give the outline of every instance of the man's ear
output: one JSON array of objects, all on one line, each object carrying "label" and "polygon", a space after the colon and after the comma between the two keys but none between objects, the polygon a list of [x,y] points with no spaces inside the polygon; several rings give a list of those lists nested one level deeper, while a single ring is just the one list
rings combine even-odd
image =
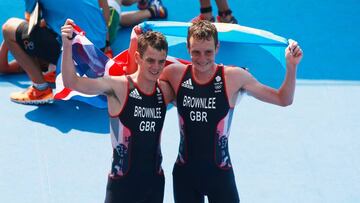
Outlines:
[{"label": "man's ear", "polygon": [[217,54],[220,46],[220,42],[218,42],[215,48],[215,54]]},{"label": "man's ear", "polygon": [[141,57],[139,52],[137,51],[136,50],[134,56],[135,54],[135,61],[138,65],[139,64],[139,60],[141,60]]}]

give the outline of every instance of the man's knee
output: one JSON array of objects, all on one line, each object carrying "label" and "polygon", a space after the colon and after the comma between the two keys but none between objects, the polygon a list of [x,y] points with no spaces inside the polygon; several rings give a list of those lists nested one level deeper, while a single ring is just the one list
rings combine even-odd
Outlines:
[{"label": "man's knee", "polygon": [[17,27],[25,20],[21,19],[15,18],[10,18],[3,24],[2,29],[3,36],[4,40],[16,40],[16,33]]}]

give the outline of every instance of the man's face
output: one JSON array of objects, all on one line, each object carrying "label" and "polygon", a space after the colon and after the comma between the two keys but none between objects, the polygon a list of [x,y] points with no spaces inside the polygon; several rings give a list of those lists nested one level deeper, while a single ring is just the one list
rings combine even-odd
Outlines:
[{"label": "man's face", "polygon": [[215,55],[217,52],[217,47],[215,47],[214,43],[214,39],[212,38],[209,40],[198,40],[191,37],[189,41],[190,43],[188,50],[190,54],[193,65],[196,70],[201,71],[201,72],[206,71],[214,65],[215,61]]},{"label": "man's face", "polygon": [[139,66],[139,70],[141,74],[143,74],[145,78],[151,81],[156,81],[159,77],[163,70],[166,61],[166,57],[167,55],[165,50],[159,51],[149,46],[148,47],[141,58],[139,54],[137,54],[137,62]]}]

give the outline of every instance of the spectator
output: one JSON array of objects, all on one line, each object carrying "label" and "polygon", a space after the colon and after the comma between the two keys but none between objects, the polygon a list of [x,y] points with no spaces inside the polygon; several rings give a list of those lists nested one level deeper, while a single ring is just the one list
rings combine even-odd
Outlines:
[{"label": "spectator", "polygon": [[52,90],[46,81],[41,71],[41,65],[38,61],[44,61],[49,64],[57,64],[61,49],[60,28],[67,18],[72,18],[77,20],[79,26],[85,30],[88,37],[98,48],[104,48],[107,30],[103,15],[99,6],[100,0],[64,0],[60,3],[56,1],[48,0],[26,0],[26,11],[32,14],[38,2],[41,13],[41,17],[46,21],[46,26],[37,26],[28,34],[29,23],[23,19],[15,18],[10,18],[3,26],[3,32],[4,42],[6,46],[10,51],[19,65],[27,74],[32,82],[32,85],[25,91],[11,94],[10,99],[15,102],[25,104],[38,104],[51,103],[53,100]]},{"label": "spectator", "polygon": [[[217,21],[223,23],[228,23],[237,24],[238,22],[234,16],[232,14],[232,10],[230,10],[227,0],[216,0],[216,3],[218,8],[218,12]],[[192,22],[200,20],[207,20],[211,22],[215,22],[215,19],[212,13],[212,8],[210,0],[200,0],[200,15],[191,20],[193,21]]]},{"label": "spectator", "polygon": [[[105,52],[108,56],[112,58],[112,54],[110,46],[114,41],[116,37],[117,31],[119,28],[124,27],[135,25],[148,19],[163,19],[167,18],[167,9],[163,5],[161,0],[148,0],[150,1],[144,0],[107,0],[109,11],[104,10],[104,15],[107,20],[108,30],[109,33],[107,46]],[[121,5],[125,5],[128,6],[133,4],[137,2],[139,10],[135,11],[131,11],[123,12],[121,10]]]}]

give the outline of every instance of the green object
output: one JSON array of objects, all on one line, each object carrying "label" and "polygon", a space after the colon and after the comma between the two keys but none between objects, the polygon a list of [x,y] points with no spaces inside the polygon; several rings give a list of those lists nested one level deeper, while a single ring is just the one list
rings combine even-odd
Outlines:
[{"label": "green object", "polygon": [[110,44],[112,44],[116,38],[117,32],[120,26],[120,15],[114,8],[110,7],[110,18],[108,24],[108,28],[109,38]]}]

